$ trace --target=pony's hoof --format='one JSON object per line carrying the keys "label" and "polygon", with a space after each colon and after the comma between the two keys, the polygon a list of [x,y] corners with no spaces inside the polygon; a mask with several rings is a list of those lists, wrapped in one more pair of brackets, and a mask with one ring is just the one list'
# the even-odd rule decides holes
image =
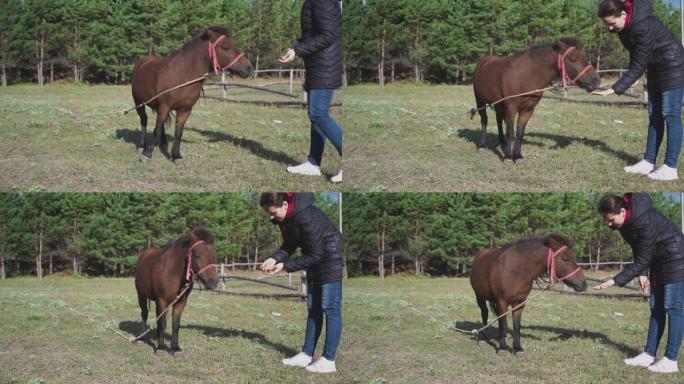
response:
{"label": "pony's hoof", "polygon": [[141,346],[145,346],[146,344],[147,343],[143,340],[136,340],[134,343],[134,345],[139,347]]}
{"label": "pony's hoof", "polygon": [[516,356],[522,356],[526,353],[525,352],[522,348],[517,350],[515,350],[514,353]]}
{"label": "pony's hoof", "polygon": [[503,161],[505,163],[512,163],[513,161],[513,159],[511,158],[504,158]]}
{"label": "pony's hoof", "polygon": [[155,355],[160,356],[166,355],[166,351],[163,349],[156,349],[155,351]]}
{"label": "pony's hoof", "polygon": [[182,358],[184,356],[184,352],[179,350],[180,351],[173,351],[172,353],[174,358]]}
{"label": "pony's hoof", "polygon": [[177,156],[179,157],[172,157],[172,161],[177,164],[181,164],[184,163],[185,160],[184,159],[182,156]]}
{"label": "pony's hoof", "polygon": [[477,149],[477,153],[483,153],[485,152],[487,148],[485,147],[478,147]]}
{"label": "pony's hoof", "polygon": [[497,349],[497,354],[502,355],[507,355],[509,354],[509,350],[506,348],[501,348]]}
{"label": "pony's hoof", "polygon": [[515,159],[515,163],[525,163],[525,158],[521,156],[520,157],[516,157]]}
{"label": "pony's hoof", "polygon": [[151,160],[151,156],[148,156],[143,153],[141,153],[140,156],[140,160],[142,163],[146,163],[150,161]]}
{"label": "pony's hoof", "polygon": [[144,147],[137,147],[136,149],[136,153],[141,154],[143,153],[144,149]]}

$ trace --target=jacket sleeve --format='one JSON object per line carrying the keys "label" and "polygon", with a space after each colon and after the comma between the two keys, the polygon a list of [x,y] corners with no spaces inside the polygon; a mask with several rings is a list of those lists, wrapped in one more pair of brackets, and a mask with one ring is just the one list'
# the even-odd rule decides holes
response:
{"label": "jacket sleeve", "polygon": [[633,31],[635,41],[634,48],[630,53],[630,62],[628,70],[623,75],[612,87],[616,94],[621,95],[644,74],[647,68],[649,58],[654,48],[656,38],[654,32],[648,29],[651,23],[645,21]]}
{"label": "jacket sleeve", "polygon": [[634,229],[637,243],[633,247],[634,262],[628,265],[619,273],[614,278],[616,285],[623,286],[628,283],[634,278],[640,275],[644,275],[648,270],[656,250],[656,243],[657,229],[653,224],[653,220],[648,219],[634,224],[636,226]]}
{"label": "jacket sleeve", "polygon": [[313,214],[309,213],[304,215],[300,213],[297,218],[298,223],[299,235],[301,244],[307,244],[309,249],[308,253],[296,258],[288,260],[284,262],[284,269],[288,272],[292,272],[306,269],[321,262],[324,256],[324,239],[322,226],[318,225]]}
{"label": "jacket sleeve", "polygon": [[275,259],[277,263],[281,263],[285,261],[296,250],[297,246],[293,241],[285,237],[283,243],[280,248],[271,255],[271,258]]}
{"label": "jacket sleeve", "polygon": [[313,20],[321,34],[310,36],[298,39],[293,48],[296,54],[303,57],[313,54],[331,45],[341,34],[341,26],[339,22],[341,19],[341,12],[337,0],[318,0],[312,2]]}

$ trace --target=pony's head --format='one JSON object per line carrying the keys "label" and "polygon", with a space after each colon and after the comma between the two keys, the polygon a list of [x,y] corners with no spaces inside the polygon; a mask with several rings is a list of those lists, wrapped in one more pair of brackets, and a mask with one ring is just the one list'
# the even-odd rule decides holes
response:
{"label": "pony's head", "polygon": [[183,240],[184,245],[187,246],[192,255],[192,262],[191,267],[197,277],[207,289],[214,289],[218,284],[218,274],[215,267],[216,261],[216,251],[213,242],[213,235],[207,228],[195,228],[195,229],[187,234]]}
{"label": "pony's head", "polygon": [[588,92],[595,90],[600,84],[600,79],[596,71],[591,64],[586,53],[582,49],[579,40],[573,38],[565,37],[557,40],[553,45],[554,50],[558,52],[558,65],[561,78],[566,82],[573,83],[584,89]]}
{"label": "pony's head", "polygon": [[238,50],[230,30],[226,28],[217,26],[211,26],[204,29],[200,34],[200,38],[208,43],[208,52],[213,71],[226,70],[243,78],[250,76],[253,71],[253,66],[243,53]]}
{"label": "pony's head", "polygon": [[555,266],[555,277],[549,276],[552,280],[556,277],[578,292],[587,290],[587,284],[586,279],[582,271],[577,264],[576,257],[572,248],[573,244],[570,240],[563,236],[558,234],[549,234],[544,237],[544,245],[550,249],[548,264]]}

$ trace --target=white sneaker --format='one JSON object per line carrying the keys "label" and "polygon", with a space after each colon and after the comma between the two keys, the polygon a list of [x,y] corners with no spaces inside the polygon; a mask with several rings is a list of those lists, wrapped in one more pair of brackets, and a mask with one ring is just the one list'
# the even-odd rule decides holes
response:
{"label": "white sneaker", "polygon": [[331,373],[336,371],[335,361],[331,361],[321,356],[319,359],[304,368],[308,371],[316,373]]}
{"label": "white sneaker", "polygon": [[303,163],[296,166],[291,166],[287,167],[287,172],[290,173],[298,174],[302,175],[319,176],[321,175],[320,167],[312,164],[308,161]]}
{"label": "white sneaker", "polygon": [[624,359],[624,363],[630,366],[649,367],[654,362],[655,358],[647,353],[643,352],[638,355],[632,358]]}
{"label": "white sneaker", "polygon": [[654,169],[654,164],[644,159],[642,159],[642,160],[635,164],[628,166],[624,167],[624,170],[629,173],[646,174],[646,175],[653,171]]}
{"label": "white sneaker", "polygon": [[330,182],[335,183],[339,183],[343,181],[343,172],[341,169],[338,173],[330,178]]}
{"label": "white sneaker", "polygon": [[677,170],[676,168],[672,168],[666,165],[662,165],[662,166],[647,175],[650,179],[662,181],[677,180],[678,176]]}
{"label": "white sneaker", "polygon": [[305,367],[312,363],[312,357],[303,352],[301,352],[296,355],[292,357],[281,360],[283,364],[288,366]]}
{"label": "white sneaker", "polygon": [[673,361],[665,357],[663,357],[655,363],[649,366],[648,370],[652,372],[663,373],[674,373],[678,371],[677,361]]}

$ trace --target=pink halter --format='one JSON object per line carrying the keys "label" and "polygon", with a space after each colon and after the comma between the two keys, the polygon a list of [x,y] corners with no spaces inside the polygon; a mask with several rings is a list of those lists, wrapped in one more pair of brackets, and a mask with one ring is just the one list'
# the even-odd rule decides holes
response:
{"label": "pink halter", "polygon": [[564,88],[570,85],[574,85],[578,79],[586,73],[590,69],[594,67],[590,64],[585,67],[579,73],[572,81],[569,77],[566,69],[565,60],[567,56],[575,47],[571,46],[563,53],[558,52],[557,61],[557,67],[561,77],[561,81]]}
{"label": "pink halter", "polygon": [[566,280],[567,279],[578,273],[581,269],[579,266],[573,271],[567,275],[561,278],[559,278],[556,274],[555,257],[561,252],[568,247],[564,245],[554,252],[551,248],[549,248],[547,258],[547,273],[550,279],[551,285],[553,285],[560,281]]}
{"label": "pink halter", "polygon": [[196,273],[193,271],[192,264],[192,259],[193,249],[197,246],[204,243],[202,239],[193,244],[189,248],[187,252],[187,264],[185,277],[187,282],[191,282],[193,277],[200,274],[208,269],[216,266],[216,264],[209,264]]}
{"label": "pink halter", "polygon": [[217,75],[221,71],[228,69],[234,65],[237,61],[244,57],[244,53],[239,53],[229,64],[224,67],[221,67],[218,61],[216,50],[217,45],[227,36],[222,35],[213,42],[209,41],[208,44],[208,52],[210,61],[212,61],[212,67]]}

